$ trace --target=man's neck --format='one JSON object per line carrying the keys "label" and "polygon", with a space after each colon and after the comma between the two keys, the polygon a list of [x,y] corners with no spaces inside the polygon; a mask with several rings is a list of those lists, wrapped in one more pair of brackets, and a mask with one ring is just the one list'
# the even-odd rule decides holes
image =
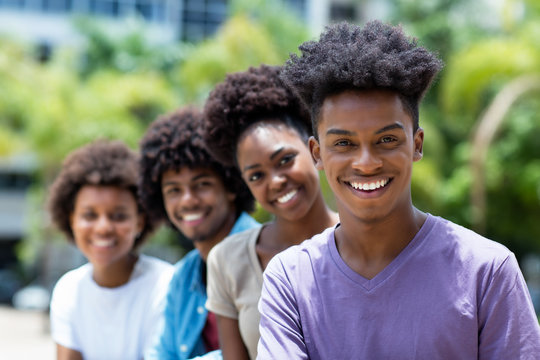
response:
{"label": "man's neck", "polygon": [[229,235],[237,219],[237,216],[230,216],[227,220],[220,229],[220,230],[213,235],[209,238],[193,242],[194,246],[199,252],[203,260],[203,261],[207,262],[206,261],[208,254],[213,247],[220,242]]}
{"label": "man's neck", "polygon": [[370,222],[348,221],[342,218],[341,224],[336,231],[336,245],[343,260],[355,271],[366,278],[371,279],[386,267],[410,242],[418,232],[428,216],[412,206],[410,211],[405,216],[395,217],[389,217],[376,222]]}

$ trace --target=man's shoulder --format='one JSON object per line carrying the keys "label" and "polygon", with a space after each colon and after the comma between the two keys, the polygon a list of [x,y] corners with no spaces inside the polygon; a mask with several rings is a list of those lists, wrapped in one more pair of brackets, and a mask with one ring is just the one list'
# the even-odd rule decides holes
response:
{"label": "man's shoulder", "polygon": [[503,261],[513,254],[507,247],[500,243],[485,237],[470,229],[446,219],[439,217],[433,217],[435,222],[431,236],[441,237],[443,240],[443,246],[447,246],[452,247],[454,251],[458,253],[463,257],[473,257],[479,260],[492,262],[494,260]]}
{"label": "man's shoulder", "polygon": [[191,276],[195,273],[199,273],[198,270],[202,261],[199,251],[196,249],[192,249],[194,250],[189,251],[185,256],[174,265],[173,281],[177,279],[183,279]]}
{"label": "man's shoulder", "polygon": [[508,250],[505,246],[497,242],[487,238],[471,229],[444,218],[436,216],[433,216],[435,223],[436,228],[437,226],[436,232],[446,236],[456,241],[463,241],[470,245],[474,245],[490,247],[494,247],[500,250]]}

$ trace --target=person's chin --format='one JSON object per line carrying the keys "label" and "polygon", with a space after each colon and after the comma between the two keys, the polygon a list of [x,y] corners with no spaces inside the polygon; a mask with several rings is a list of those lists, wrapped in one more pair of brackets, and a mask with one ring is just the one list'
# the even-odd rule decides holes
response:
{"label": "person's chin", "polygon": [[208,236],[205,234],[198,234],[194,236],[190,239],[193,243],[200,243],[204,242],[208,240]]}

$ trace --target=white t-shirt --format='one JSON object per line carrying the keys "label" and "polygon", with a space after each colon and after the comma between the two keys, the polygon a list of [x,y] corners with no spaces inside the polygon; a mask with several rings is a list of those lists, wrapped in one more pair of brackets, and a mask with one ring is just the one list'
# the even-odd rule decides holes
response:
{"label": "white t-shirt", "polygon": [[173,270],[173,265],[159,259],[139,254],[139,258],[127,283],[115,288],[104,288],[96,284],[92,277],[93,267],[88,263],[65,274],[57,283],[54,289],[51,302],[51,325],[52,337],[55,342],[65,347],[79,351],[85,360],[100,359],[117,360],[142,359],[144,351],[150,344],[151,340],[161,318],[166,293]]}

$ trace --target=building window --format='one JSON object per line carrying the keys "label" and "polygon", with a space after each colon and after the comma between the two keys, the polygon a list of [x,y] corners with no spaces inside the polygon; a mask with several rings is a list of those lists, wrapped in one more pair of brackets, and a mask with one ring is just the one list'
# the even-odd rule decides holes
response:
{"label": "building window", "polygon": [[218,27],[224,22],[227,15],[227,0],[183,0],[183,9],[181,19],[181,37],[183,41],[195,42],[199,41],[215,33]]}
{"label": "building window", "polygon": [[42,0],[43,7],[45,11],[55,13],[67,12],[71,10],[71,5],[73,0]]}
{"label": "building window", "polygon": [[5,8],[18,9],[26,11],[49,13],[69,13],[86,14],[118,18],[136,14],[150,22],[163,22],[166,20],[167,6],[172,0],[0,0],[0,8]]}
{"label": "building window", "polygon": [[353,21],[357,18],[356,9],[355,5],[351,4],[339,4],[335,3],[330,5],[330,21],[332,22],[349,21]]}

